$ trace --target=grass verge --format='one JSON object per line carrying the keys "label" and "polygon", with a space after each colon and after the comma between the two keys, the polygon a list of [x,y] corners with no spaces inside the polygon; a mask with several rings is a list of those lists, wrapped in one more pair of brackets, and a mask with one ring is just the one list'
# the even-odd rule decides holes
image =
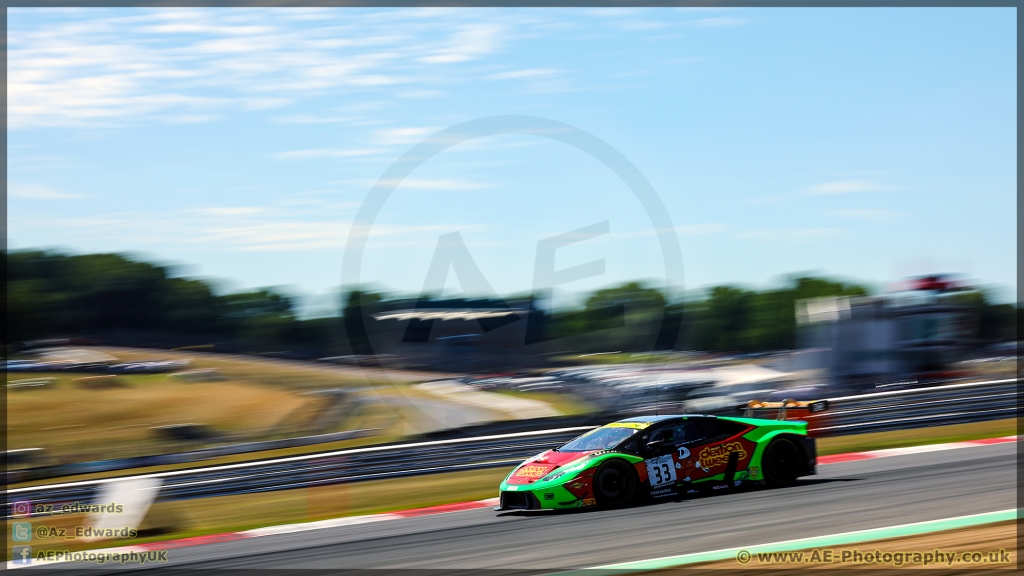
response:
{"label": "grass verge", "polygon": [[52,382],[44,387],[10,389],[7,393],[7,437],[11,448],[43,447],[47,458],[57,461],[72,458],[83,461],[183,449],[167,441],[160,441],[153,435],[152,427],[167,424],[202,423],[226,435],[247,435],[273,429],[292,414],[313,411],[314,405],[323,401],[316,397],[299,395],[284,389],[237,380],[197,383],[185,383],[168,378],[164,375],[119,375],[105,379],[102,387],[90,388],[83,384],[96,376],[88,374],[55,372],[28,375],[8,373],[8,381],[28,378],[48,378]]}
{"label": "grass verge", "polygon": [[825,455],[942,443],[1017,435],[1017,419],[1003,419],[983,422],[903,430],[824,438],[817,439],[818,455]]}
{"label": "grass verge", "polygon": [[[686,570],[692,573],[719,570],[748,570],[776,574],[781,570],[807,569],[850,570],[870,568],[873,574],[896,574],[911,568],[943,569],[969,572],[1001,570],[1008,572],[1017,568],[1017,544],[1018,522],[998,522],[968,528],[825,548],[812,548],[790,552],[751,555],[749,561],[742,563],[734,559],[689,565],[683,568],[645,572],[640,573],[647,575],[666,575]],[[935,551],[941,551],[945,556],[940,560]],[[877,561],[873,560],[880,552],[882,558]]]}

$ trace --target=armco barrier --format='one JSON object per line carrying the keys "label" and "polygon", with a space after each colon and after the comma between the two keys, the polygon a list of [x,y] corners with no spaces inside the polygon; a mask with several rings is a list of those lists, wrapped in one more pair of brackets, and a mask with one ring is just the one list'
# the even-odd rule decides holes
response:
{"label": "armco barrier", "polygon": [[976,383],[956,384],[918,389],[904,390],[834,398],[828,400],[828,409],[815,417],[827,420],[816,429],[819,436],[830,436],[903,429],[924,426],[946,425],[1015,417],[1017,412],[1017,389],[1019,381],[1012,379]]}
{"label": "armco barrier", "polygon": [[[1017,388],[1019,381],[1010,379],[975,383],[954,384],[924,388],[873,393],[832,398],[812,403],[803,402],[786,408],[784,419],[801,419],[808,422],[809,434],[820,437],[903,429],[917,427],[964,423],[1014,417],[1017,410]],[[779,415],[779,403],[772,403],[770,407],[755,407],[744,412],[750,416],[773,419]],[[816,404],[825,402],[824,410],[811,411],[806,404]]]}
{"label": "armco barrier", "polygon": [[[593,427],[585,426],[551,430],[359,448],[259,461],[164,472],[144,475],[162,480],[161,499],[171,500],[254,493],[389,478],[512,465],[524,459],[565,442]],[[8,516],[15,501],[26,500],[39,504],[88,503],[99,485],[118,480],[110,479],[60,483],[43,486],[11,489],[7,491]]]}
{"label": "armco barrier", "polygon": [[[512,466],[523,459],[568,440],[593,426],[576,426],[564,428],[359,448],[338,451],[150,474],[163,480],[161,499],[187,499],[271,491],[472,469]],[[819,414],[806,416],[819,437],[1006,418],[1016,416],[1017,380],[1001,380],[979,383],[961,384],[833,398],[827,400],[828,408]],[[90,502],[96,487],[115,478],[7,490],[8,515],[13,501],[30,500],[34,503],[57,503]]]}
{"label": "armco barrier", "polygon": [[186,452],[182,452],[85,462],[81,462],[6,471],[6,485],[36,480],[93,473],[196,462],[224,456],[304,446],[360,438],[374,434],[375,429],[362,429],[308,436],[296,437],[273,440],[239,443]]}

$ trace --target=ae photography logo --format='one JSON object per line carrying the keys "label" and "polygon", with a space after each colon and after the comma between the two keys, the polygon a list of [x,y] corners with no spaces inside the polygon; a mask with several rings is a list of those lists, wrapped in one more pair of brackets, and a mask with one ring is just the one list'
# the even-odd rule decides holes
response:
{"label": "ae photography logo", "polygon": [[[572,266],[558,266],[559,254],[567,247],[593,241],[610,235],[615,214],[610,215],[583,227],[566,225],[563,232],[535,242],[530,297],[510,300],[499,295],[485,276],[458,229],[438,234],[419,298],[397,304],[360,302],[356,319],[345,317],[345,333],[360,363],[378,368],[401,367],[409,361],[429,362],[443,355],[449,359],[439,370],[454,373],[486,373],[489,366],[538,366],[537,358],[572,349],[572,340],[549,331],[554,311],[550,307],[553,291],[574,282],[606,274],[605,257]],[[628,189],[648,221],[659,251],[643,255],[661,263],[664,276],[653,284],[670,295],[682,289],[682,254],[675,228],[662,199],[634,163],[607,142],[575,126],[542,117],[511,115],[486,117],[461,123],[440,131],[411,147],[384,171],[361,204],[349,232],[342,263],[342,286],[362,287],[364,262],[369,257],[366,249],[376,221],[398,187],[426,162],[452,147],[481,138],[504,135],[522,135],[549,139],[581,152],[608,168]],[[641,323],[628,314],[629,301],[608,307],[601,326],[609,336],[628,334],[636,349],[651,351],[668,326],[667,314]],[[450,273],[454,275],[465,297],[474,299],[454,304],[425,296],[442,292]],[[509,218],[523,217],[521,211],[511,210]]]}
{"label": "ae photography logo", "polygon": [[33,552],[32,546],[12,546],[12,564],[20,566],[30,565],[34,562],[57,563],[85,563],[101,565],[108,564],[136,564],[140,565],[153,564],[161,564],[169,562],[168,550],[138,551],[134,550],[116,551],[94,551],[40,550]]}

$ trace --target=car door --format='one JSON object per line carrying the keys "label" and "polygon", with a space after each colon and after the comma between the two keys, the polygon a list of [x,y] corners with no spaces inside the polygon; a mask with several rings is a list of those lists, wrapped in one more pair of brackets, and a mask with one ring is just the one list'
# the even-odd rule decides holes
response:
{"label": "car door", "polygon": [[664,442],[671,437],[672,430],[668,423],[662,422],[653,426],[641,435],[639,445],[640,456],[644,458],[644,470],[650,489],[651,496],[656,498],[674,495],[677,476],[675,462],[670,451],[671,446]]}
{"label": "car door", "polygon": [[671,451],[677,472],[678,484],[687,489],[690,484],[707,476],[701,468],[698,461],[697,451],[705,442],[705,432],[697,423],[695,417],[688,417],[671,424]]}
{"label": "car door", "polygon": [[721,476],[720,483],[731,484],[744,476],[754,451],[756,444],[741,436],[752,428],[747,425],[711,417],[695,417],[690,421],[700,429],[701,440],[690,447],[691,453],[683,470],[694,481]]}
{"label": "car door", "polygon": [[688,419],[684,418],[663,423],[651,430],[641,438],[642,454],[652,497],[662,497],[671,496],[685,490],[689,479],[680,474],[691,453],[689,446],[699,440],[700,430]]}

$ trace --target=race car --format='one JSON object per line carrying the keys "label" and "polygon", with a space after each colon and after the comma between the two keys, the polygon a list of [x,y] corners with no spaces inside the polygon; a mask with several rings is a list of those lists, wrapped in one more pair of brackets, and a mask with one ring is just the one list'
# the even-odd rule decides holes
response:
{"label": "race car", "polygon": [[682,497],[689,493],[735,487],[745,484],[789,485],[799,477],[816,474],[816,447],[813,439],[807,437],[807,422],[688,414],[678,415],[633,417],[595,428],[559,447],[534,456],[515,468],[501,484],[498,511],[515,510],[568,509],[596,506],[612,508],[643,500]]}

